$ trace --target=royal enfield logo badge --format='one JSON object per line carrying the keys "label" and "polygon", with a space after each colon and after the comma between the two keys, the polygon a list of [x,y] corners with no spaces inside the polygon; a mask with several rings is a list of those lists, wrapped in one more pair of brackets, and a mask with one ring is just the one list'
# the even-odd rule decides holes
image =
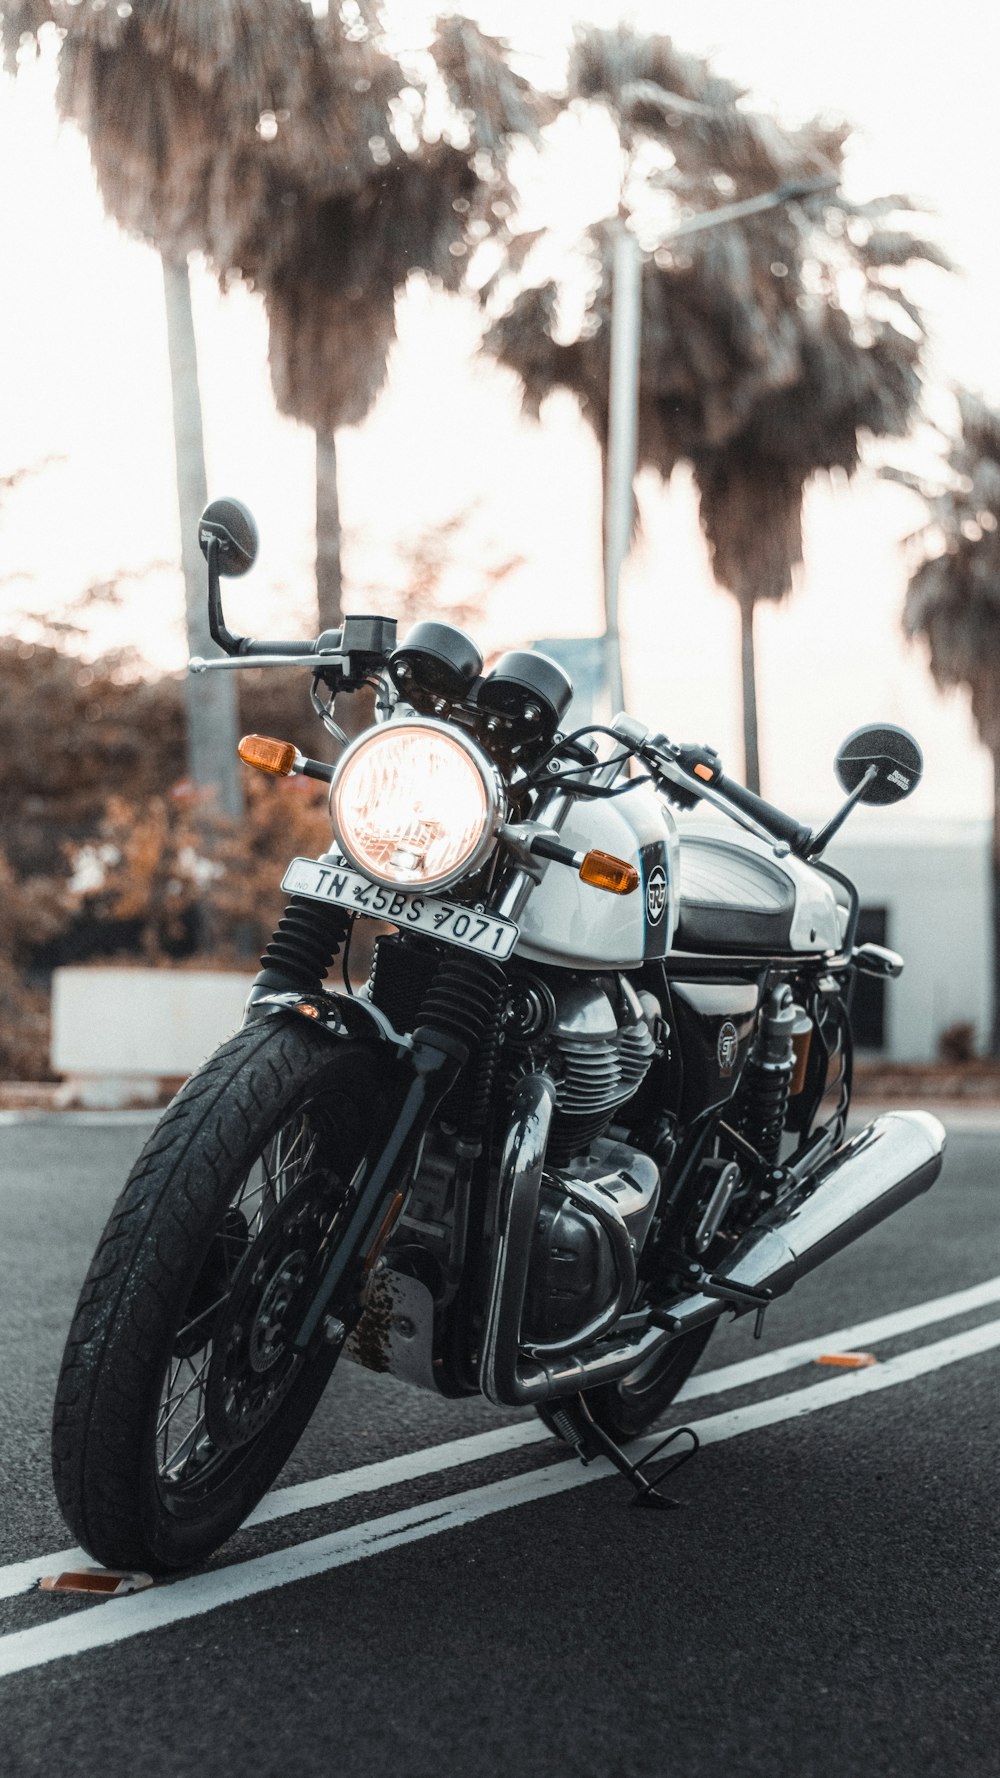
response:
{"label": "royal enfield logo badge", "polygon": [[666,874],[662,866],[656,865],[650,873],[646,885],[646,910],[650,925],[657,925],[662,920],[667,904],[667,881]]}
{"label": "royal enfield logo badge", "polygon": [[735,1025],[727,1019],[720,1027],[717,1042],[717,1054],[720,1073],[723,1077],[731,1075],[734,1066],[738,1049],[738,1035]]}

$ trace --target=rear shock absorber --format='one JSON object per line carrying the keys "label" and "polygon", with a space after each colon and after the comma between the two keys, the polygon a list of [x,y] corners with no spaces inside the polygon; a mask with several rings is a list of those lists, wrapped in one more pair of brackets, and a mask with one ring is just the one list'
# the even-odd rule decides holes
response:
{"label": "rear shock absorber", "polygon": [[771,989],[761,1015],[752,1052],[744,1071],[741,1087],[738,1126],[741,1133],[770,1165],[777,1163],[787,1113],[795,1056],[793,1038],[802,1028],[803,1012],[793,1001],[791,990],[786,983]]}

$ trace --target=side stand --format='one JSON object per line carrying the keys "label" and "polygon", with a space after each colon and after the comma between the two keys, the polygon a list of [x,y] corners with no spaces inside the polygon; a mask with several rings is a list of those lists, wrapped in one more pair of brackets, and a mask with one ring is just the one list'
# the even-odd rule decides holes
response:
{"label": "side stand", "polygon": [[581,1393],[548,1408],[545,1417],[558,1436],[575,1450],[582,1463],[588,1464],[602,1454],[630,1483],[635,1491],[630,1505],[660,1509],[677,1509],[685,1503],[660,1492],[660,1484],[696,1454],[701,1442],[693,1428],[682,1426],[668,1433],[644,1459],[645,1466],[652,1463],[675,1441],[683,1437],[690,1439],[690,1447],[674,1454],[659,1470],[651,1475],[643,1465],[632,1463],[616,1442],[596,1423]]}

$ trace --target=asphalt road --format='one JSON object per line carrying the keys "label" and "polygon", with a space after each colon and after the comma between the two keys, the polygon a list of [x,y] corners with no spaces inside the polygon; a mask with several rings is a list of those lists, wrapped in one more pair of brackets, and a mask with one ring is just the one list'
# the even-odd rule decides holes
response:
{"label": "asphalt road", "polygon": [[[565,1459],[535,1421],[473,1403],[449,1404],[343,1364],[271,1501],[268,1518],[241,1531],[207,1571],[126,1600],[93,1603],[39,1593],[31,1584],[69,1544],[48,1483],[48,1417],[62,1342],[92,1246],[146,1126],[60,1118],[0,1123],[0,1778],[52,1771],[95,1778],[273,1774],[618,1778],[765,1778],[1000,1774],[997,1491],[1000,1414],[1000,1117],[955,1123],[943,1177],[928,1195],[805,1282],[772,1313],[756,1347],[747,1321],[718,1329],[673,1420],[698,1424],[705,1446],[674,1484],[685,1510],[664,1514],[631,1511],[625,1484]],[[848,1375],[809,1362],[817,1352],[864,1344],[880,1364]]]}

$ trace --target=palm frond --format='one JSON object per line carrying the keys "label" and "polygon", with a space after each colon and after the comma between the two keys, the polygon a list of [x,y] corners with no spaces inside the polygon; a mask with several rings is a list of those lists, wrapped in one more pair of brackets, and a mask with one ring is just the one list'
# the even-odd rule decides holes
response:
{"label": "palm frond", "polygon": [[505,166],[512,138],[519,136],[538,144],[540,127],[557,113],[555,103],[509,66],[507,45],[486,34],[472,20],[453,14],[438,18],[430,51],[445,82],[452,103],[466,123],[473,149],[488,156],[496,166]]}
{"label": "palm frond", "polygon": [[695,461],[701,519],[717,581],[729,589],[744,607],[752,607],[759,599],[780,600],[791,590],[793,569],[802,562],[801,511],[805,475],[793,466],[768,463],[749,449],[742,457],[736,448]]}
{"label": "palm frond", "polygon": [[48,24],[55,22],[56,0],[4,0],[0,10],[0,43],[5,71],[13,76],[17,71],[19,51],[23,42],[34,42],[37,48],[38,33]]}
{"label": "palm frond", "polygon": [[[961,428],[944,465],[944,480],[932,485],[920,479],[916,485],[927,503],[929,522],[921,539],[922,556],[909,581],[903,614],[904,630],[927,643],[931,671],[941,686],[964,685],[970,693],[974,718],[984,743],[995,753],[1000,751],[1000,451],[1000,413],[970,391],[958,391]],[[891,470],[892,478],[912,486],[916,479]]]}
{"label": "palm frond", "polygon": [[[800,510],[805,482],[818,471],[857,468],[863,438],[905,434],[919,403],[925,332],[921,307],[900,287],[911,260],[948,264],[938,245],[890,221],[915,205],[898,194],[855,207],[835,187],[672,241],[646,256],[643,273],[638,462],[667,478],[680,460],[692,462],[702,495],[702,516],[718,577],[744,601],[784,596],[801,553]],[[792,131],[746,107],[739,89],[664,37],[645,37],[625,26],[579,33],[570,66],[569,93],[605,105],[627,151],[643,129],[671,153],[625,190],[639,207],[653,185],[700,214],[790,180],[839,176],[848,126],[819,120]],[[597,226],[588,241],[598,271],[578,339],[556,346],[551,336],[561,305],[553,284],[522,292],[488,332],[484,345],[521,376],[526,411],[538,412],[549,379],[573,390],[602,443],[605,437],[611,300],[611,227]]]}
{"label": "palm frond", "polygon": [[947,270],[951,269],[951,261],[939,244],[898,229],[880,229],[872,231],[867,240],[857,245],[857,255],[862,264],[872,268],[891,267],[902,267],[919,260]]}
{"label": "palm frond", "polygon": [[278,272],[264,293],[269,326],[269,361],[275,395],[279,410],[322,431],[362,421],[385,382],[389,351],[395,336],[395,305],[392,284],[375,285],[369,280],[363,290],[329,290],[316,283],[304,288],[289,264]]}

